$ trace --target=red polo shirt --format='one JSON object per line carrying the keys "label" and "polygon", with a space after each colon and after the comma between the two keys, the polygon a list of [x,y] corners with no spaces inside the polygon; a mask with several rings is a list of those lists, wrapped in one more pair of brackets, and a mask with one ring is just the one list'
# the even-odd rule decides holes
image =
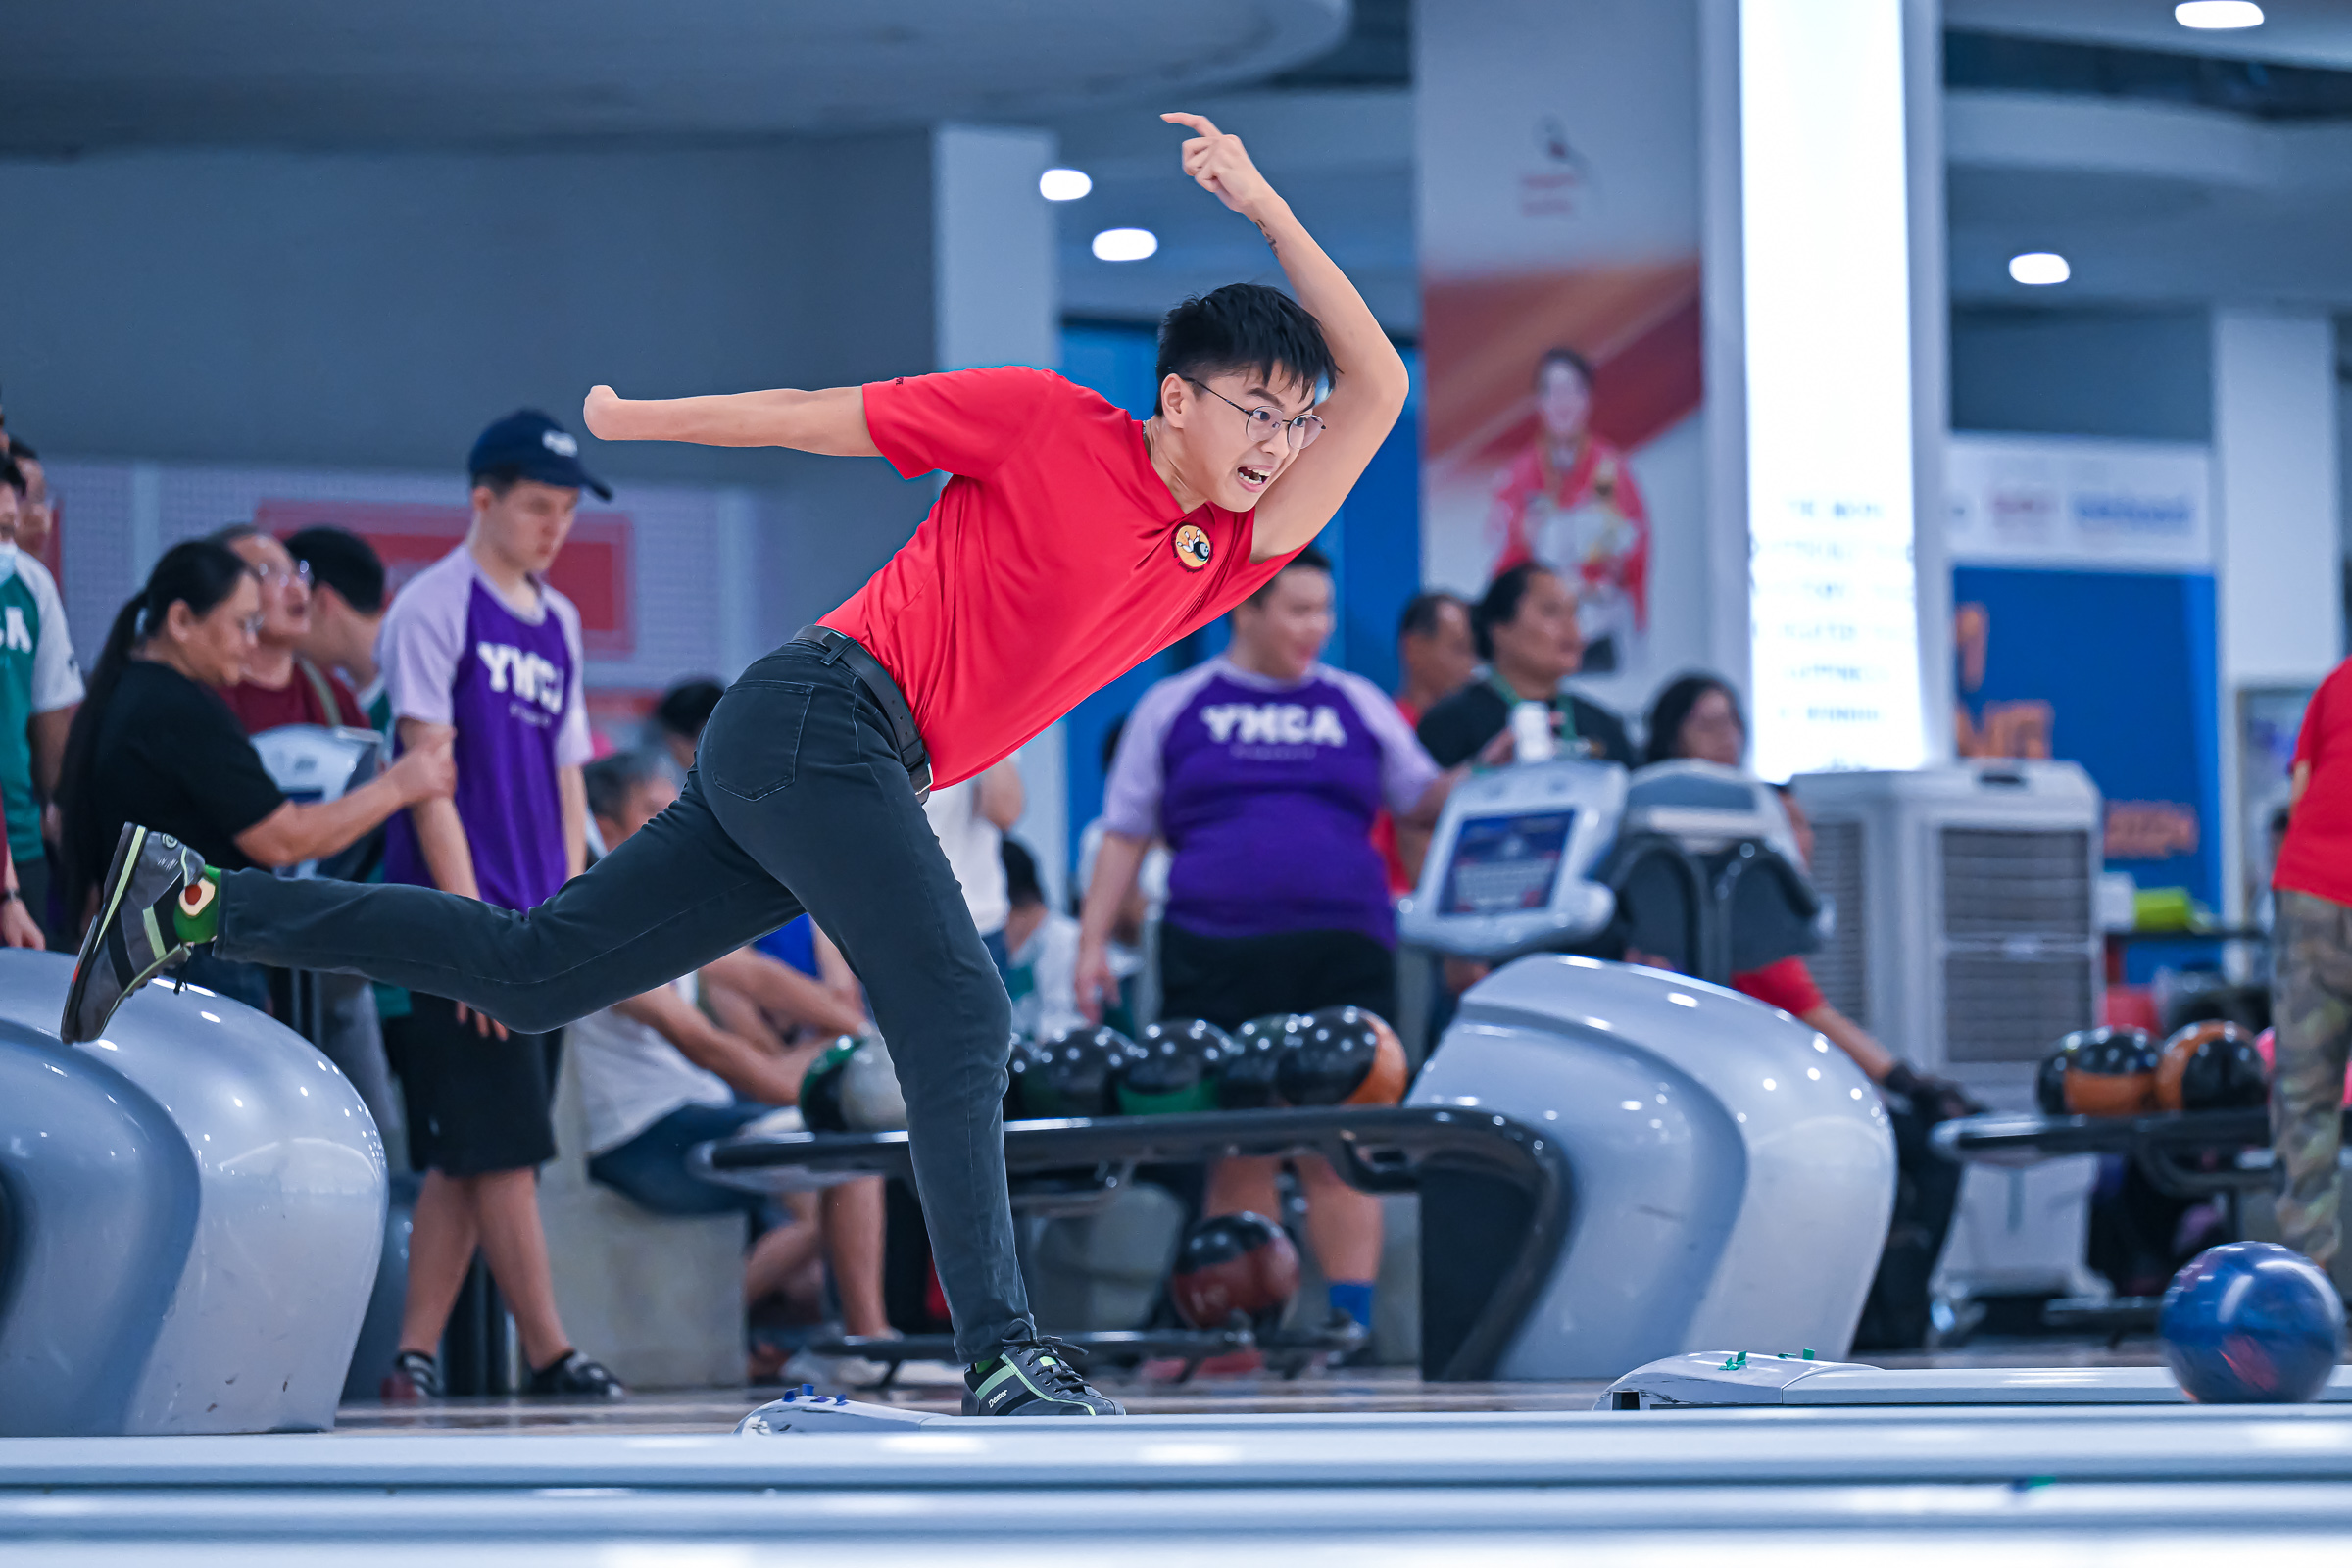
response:
{"label": "red polo shirt", "polygon": [[2293,808],[2275,869],[2273,887],[2318,897],[2339,905],[2352,906],[2352,661],[2345,662],[2325,678],[2309,702],[2299,731],[2293,762],[2311,765],[2305,792]]}
{"label": "red polo shirt", "polygon": [[1096,394],[1048,371],[1012,367],[905,377],[864,387],[864,412],[875,447],[906,478],[941,469],[952,475],[912,539],[822,624],[858,640],[889,669],[910,702],[940,786],[975,775],[1024,743],[1102,685],[1229,610],[1277,574],[1289,557],[1250,564],[1253,516],[1205,506],[1184,514],[1153,468],[1141,424]]}

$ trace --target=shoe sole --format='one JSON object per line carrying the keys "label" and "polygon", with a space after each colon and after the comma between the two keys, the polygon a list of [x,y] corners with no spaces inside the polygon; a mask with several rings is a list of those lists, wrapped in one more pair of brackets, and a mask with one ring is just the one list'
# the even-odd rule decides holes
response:
{"label": "shoe sole", "polygon": [[121,833],[105,878],[106,898],[98,917],[90,925],[79,950],[61,1019],[60,1036],[67,1044],[80,1044],[88,1037],[79,1036],[74,1025],[86,999],[90,977],[127,888],[131,866],[149,832],[146,828],[126,823]]}

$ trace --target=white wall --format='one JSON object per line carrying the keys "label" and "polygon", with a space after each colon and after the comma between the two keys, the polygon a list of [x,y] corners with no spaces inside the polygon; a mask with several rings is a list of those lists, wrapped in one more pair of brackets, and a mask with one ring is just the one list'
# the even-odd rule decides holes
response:
{"label": "white wall", "polygon": [[[2316,683],[2343,655],[2342,575],[2334,323],[2325,313],[2222,308],[2213,315],[2213,426],[2220,541],[2218,580],[2224,822],[2240,820],[2237,691],[2248,686]],[[2224,887],[2233,916],[2242,915],[2243,846],[2238,832],[2224,837]]]}
{"label": "white wall", "polygon": [[[7,315],[5,389],[12,423],[48,455],[456,474],[477,430],[514,406],[536,405],[576,426],[579,398],[597,380],[642,395],[845,382],[934,368],[932,142],[921,132],[721,150],[376,156],[208,151],[0,163],[0,197],[16,233],[44,240],[0,247],[0,307]],[[839,600],[912,530],[930,497],[880,466],[780,453],[587,442],[586,460],[629,502],[631,482],[676,480],[741,486],[754,500],[757,596],[722,609],[732,652],[771,645]]]}

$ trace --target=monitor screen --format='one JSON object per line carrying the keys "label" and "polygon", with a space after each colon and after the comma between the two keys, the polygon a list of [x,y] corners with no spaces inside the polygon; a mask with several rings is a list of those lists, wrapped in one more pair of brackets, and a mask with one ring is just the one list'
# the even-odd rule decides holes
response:
{"label": "monitor screen", "polygon": [[1471,817],[1461,821],[1440,900],[1441,915],[1490,915],[1544,908],[1550,903],[1576,814],[1572,809],[1540,813]]}

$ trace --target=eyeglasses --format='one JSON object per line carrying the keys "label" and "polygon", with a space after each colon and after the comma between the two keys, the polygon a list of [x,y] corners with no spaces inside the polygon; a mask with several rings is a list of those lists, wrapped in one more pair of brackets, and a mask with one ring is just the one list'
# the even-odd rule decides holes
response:
{"label": "eyeglasses", "polygon": [[307,561],[296,561],[288,567],[282,568],[271,565],[256,565],[250,568],[257,581],[266,589],[281,583],[298,580],[308,587],[315,582],[313,568]]}
{"label": "eyeglasses", "polygon": [[1325,428],[1325,421],[1315,415],[1306,414],[1285,421],[1276,411],[1266,408],[1247,408],[1189,375],[1187,381],[1244,413],[1252,440],[1263,440],[1279,425],[1284,428],[1289,446],[1295,451],[1302,450],[1313,443]]}

